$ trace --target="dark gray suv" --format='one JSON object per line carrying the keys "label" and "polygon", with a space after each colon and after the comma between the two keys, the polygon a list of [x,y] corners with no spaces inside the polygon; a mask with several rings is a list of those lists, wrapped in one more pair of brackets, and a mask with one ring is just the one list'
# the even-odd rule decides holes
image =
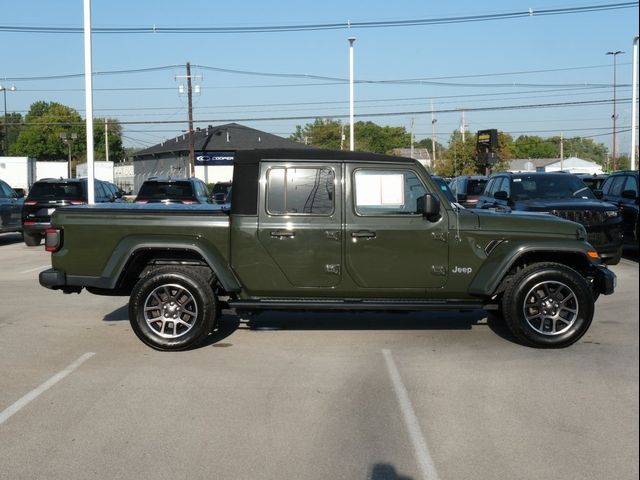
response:
{"label": "dark gray suv", "polygon": [[23,203],[23,199],[19,198],[18,194],[4,181],[0,180],[0,233],[19,232],[22,230],[21,220],[21,212]]}

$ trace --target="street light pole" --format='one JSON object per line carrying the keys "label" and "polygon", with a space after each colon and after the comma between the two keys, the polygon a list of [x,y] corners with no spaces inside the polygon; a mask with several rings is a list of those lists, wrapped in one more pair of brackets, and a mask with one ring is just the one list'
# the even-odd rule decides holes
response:
{"label": "street light pole", "polygon": [[637,97],[638,75],[638,45],[639,37],[635,35],[633,42],[633,58],[632,67],[633,71],[632,76],[632,121],[631,144],[631,169],[636,170],[636,160],[637,118]]}
{"label": "street light pole", "polygon": [[349,45],[349,81],[350,103],[350,151],[354,151],[355,144],[354,133],[354,78],[353,57],[353,45],[356,39],[355,37],[348,37]]}
{"label": "street light pole", "polygon": [[[0,89],[3,93],[4,101],[3,106],[4,104],[4,122],[3,120],[4,126],[4,154],[8,156],[9,146],[8,127],[7,108],[7,104],[6,95],[7,87],[0,84]],[[16,91],[16,86],[12,86],[7,89],[11,91]]]}
{"label": "street light pole", "polygon": [[612,117],[613,121],[613,134],[612,157],[612,161],[613,171],[616,172],[616,119],[617,115],[616,112],[616,57],[620,54],[625,52],[617,50],[619,51],[610,51],[605,54],[608,55],[613,55],[613,113]]}

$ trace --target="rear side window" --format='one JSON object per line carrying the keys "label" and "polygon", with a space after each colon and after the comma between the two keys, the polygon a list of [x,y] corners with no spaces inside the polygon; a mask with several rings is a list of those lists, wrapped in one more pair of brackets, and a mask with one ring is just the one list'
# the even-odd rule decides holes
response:
{"label": "rear side window", "polygon": [[171,198],[173,199],[188,198],[193,198],[193,190],[190,182],[166,182],[148,181],[143,184],[138,195],[140,198],[158,199]]}
{"label": "rear side window", "polygon": [[313,215],[331,215],[334,210],[334,194],[335,174],[331,168],[283,168],[279,167],[270,169],[267,174],[267,213],[274,215],[302,214]]}
{"label": "rear side window", "polygon": [[61,182],[46,182],[40,183],[36,182],[30,191],[28,197],[30,199],[82,199],[84,195],[83,194],[82,184],[78,182],[67,183]]}

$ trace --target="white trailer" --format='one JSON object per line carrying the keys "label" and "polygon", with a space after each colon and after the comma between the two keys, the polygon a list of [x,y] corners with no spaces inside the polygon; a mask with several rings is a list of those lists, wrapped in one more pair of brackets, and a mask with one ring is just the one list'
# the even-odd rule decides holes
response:
{"label": "white trailer", "polygon": [[[100,180],[111,182],[114,183],[114,166],[113,162],[109,161],[94,161],[94,178]],[[78,164],[76,168],[76,178],[87,178],[87,163]]]}
{"label": "white trailer", "polygon": [[25,192],[28,191],[36,180],[36,159],[31,157],[8,157],[4,156],[0,158],[0,178],[10,185],[13,189],[23,189]]}
{"label": "white trailer", "polygon": [[36,166],[36,179],[39,180],[45,178],[68,178],[68,161],[37,161]]}

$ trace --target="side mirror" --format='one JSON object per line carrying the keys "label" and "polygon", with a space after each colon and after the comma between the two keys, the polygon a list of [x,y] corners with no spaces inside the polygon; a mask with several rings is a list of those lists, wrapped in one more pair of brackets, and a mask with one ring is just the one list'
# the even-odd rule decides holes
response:
{"label": "side mirror", "polygon": [[497,191],[496,193],[495,191],[494,197],[496,200],[500,200],[507,201],[509,198],[509,196],[507,192],[505,191]]}
{"label": "side mirror", "polygon": [[466,202],[468,198],[468,195],[465,193],[458,193],[456,196],[457,202]]}
{"label": "side mirror", "polygon": [[634,190],[624,190],[621,195],[623,198],[635,200],[638,196]]}
{"label": "side mirror", "polygon": [[603,191],[599,189],[594,189],[593,192],[594,196],[598,199],[602,199],[603,197]]}
{"label": "side mirror", "polygon": [[421,213],[427,220],[432,221],[436,221],[440,216],[440,202],[437,196],[430,193],[427,193],[421,197],[417,199],[417,213]]}

